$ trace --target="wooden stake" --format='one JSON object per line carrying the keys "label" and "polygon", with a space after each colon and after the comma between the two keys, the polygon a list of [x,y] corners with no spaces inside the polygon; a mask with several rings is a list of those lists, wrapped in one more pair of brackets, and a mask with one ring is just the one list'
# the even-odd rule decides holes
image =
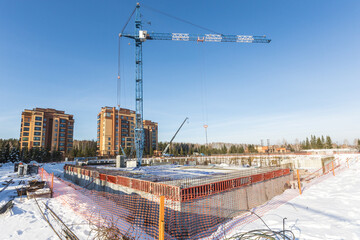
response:
{"label": "wooden stake", "polygon": [[302,194],[301,185],[300,178],[299,169],[297,169],[297,175],[298,181],[298,185],[300,196]]}
{"label": "wooden stake", "polygon": [[164,210],[165,197],[163,196],[161,196],[160,198],[160,202],[159,219],[159,240],[164,240],[164,232],[165,228],[164,217],[164,212],[165,208]]}
{"label": "wooden stake", "polygon": [[332,168],[333,174],[335,177],[334,165],[334,161],[332,161]]}

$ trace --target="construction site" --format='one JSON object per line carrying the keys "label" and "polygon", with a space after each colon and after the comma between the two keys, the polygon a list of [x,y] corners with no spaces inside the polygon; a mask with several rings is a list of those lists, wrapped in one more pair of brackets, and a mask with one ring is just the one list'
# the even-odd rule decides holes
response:
{"label": "construction site", "polygon": [[[70,152],[76,155],[73,143],[74,120],[72,115],[53,109],[45,109],[47,115],[38,108],[37,116],[32,116],[32,110],[26,110],[21,122],[20,150],[47,148],[53,148],[53,152],[44,152],[43,157],[55,158],[56,150],[64,154],[64,161],[24,161],[20,158],[0,165],[0,227],[6,239],[26,239],[30,234],[33,239],[72,239],[124,240],[151,239],[168,240],[197,239],[272,239],[276,240],[315,239],[338,239],[332,228],[337,224],[348,223],[344,228],[348,234],[345,239],[357,239],[356,235],[360,236],[358,220],[355,224],[359,211],[344,216],[333,211],[329,203],[338,196],[342,205],[351,207],[354,203],[343,196],[344,188],[360,200],[360,192],[356,191],[357,180],[344,186],[340,180],[347,181],[354,175],[360,172],[360,154],[356,148],[334,148],[330,140],[326,149],[287,151],[286,144],[271,152],[269,138],[267,147],[255,145],[260,151],[247,149],[238,154],[228,151],[224,143],[225,153],[209,155],[199,152],[177,156],[170,154],[171,147],[178,134],[190,117],[181,116],[182,123],[171,130],[171,136],[160,152],[158,148],[158,123],[144,118],[143,45],[153,41],[192,42],[198,44],[231,44],[269,44],[272,40],[264,35],[233,35],[220,33],[145,5],[146,10],[192,26],[208,33],[170,33],[147,31],[146,26],[152,24],[142,14],[142,4],[137,2],[118,35],[118,72],[116,76],[116,107],[103,107],[97,115],[97,141],[93,140],[97,156],[68,158]],[[121,92],[123,48],[121,42],[125,39],[134,46],[135,92],[135,111],[121,107]],[[205,150],[208,146],[208,126],[206,110],[202,109],[204,117],[203,124],[200,128],[205,131]],[[330,229],[318,235],[307,235],[310,229],[319,222],[321,227]],[[135,29],[127,29],[130,22]],[[167,121],[174,121],[175,116]],[[334,226],[326,225],[329,221]],[[17,153],[23,158],[24,154]]]}

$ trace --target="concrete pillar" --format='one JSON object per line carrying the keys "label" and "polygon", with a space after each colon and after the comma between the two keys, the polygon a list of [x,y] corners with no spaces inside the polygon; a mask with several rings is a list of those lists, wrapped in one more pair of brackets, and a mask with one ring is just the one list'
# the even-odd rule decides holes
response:
{"label": "concrete pillar", "polygon": [[115,164],[116,166],[114,167],[119,168],[125,168],[126,166],[125,160],[125,156],[123,155],[117,155],[116,158],[116,164]]}

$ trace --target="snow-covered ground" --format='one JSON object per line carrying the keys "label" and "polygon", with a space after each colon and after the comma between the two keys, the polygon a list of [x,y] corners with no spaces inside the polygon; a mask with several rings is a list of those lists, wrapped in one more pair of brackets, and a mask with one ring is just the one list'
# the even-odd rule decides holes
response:
{"label": "snow-covered ground", "polygon": [[[348,159],[351,167],[339,172],[334,177],[330,174],[325,180],[306,188],[302,195],[298,195],[295,189],[289,189],[279,196],[275,197],[272,201],[278,199],[278,203],[285,200],[276,208],[271,207],[272,211],[268,211],[261,217],[271,229],[280,231],[283,227],[283,218],[287,218],[285,224],[285,229],[293,231],[297,239],[360,239],[360,176],[360,166],[359,155],[339,155],[335,157],[344,165]],[[7,189],[0,193],[0,207],[10,199],[14,198],[14,207],[7,213],[0,215],[0,239],[58,239],[53,231],[42,217],[34,200],[16,197],[16,190],[21,180],[30,180],[37,177],[19,177],[14,173],[12,163],[0,167],[0,191],[4,182],[13,179],[14,182]],[[81,239],[92,239],[94,235],[88,222],[78,215],[70,208],[62,204],[61,200],[57,198],[38,200],[43,207],[42,202],[47,203],[74,232]],[[267,229],[260,219],[247,224],[243,222],[236,225],[224,236],[221,229],[214,233],[213,237],[228,238],[238,233],[258,229]],[[171,171],[178,171],[182,175],[214,174],[218,173],[217,167],[213,169],[198,169],[194,171],[186,168],[157,166],[150,170],[154,173],[171,174]],[[62,176],[64,163],[52,164],[43,164],[47,172]],[[141,171],[147,172],[143,168]]]}
{"label": "snow-covered ground", "polygon": [[[285,229],[293,231],[297,239],[360,239],[360,163],[357,156],[347,157],[351,159],[349,169],[345,169],[334,177],[330,175],[326,180],[310,187],[301,195],[296,197],[277,208],[266,213],[262,218],[271,229],[279,231],[283,229],[283,218],[287,218],[285,222]],[[227,233],[227,238],[241,232],[245,232],[256,229],[268,229],[260,219],[259,219],[246,225],[240,224],[231,232]],[[287,190],[284,195],[289,194],[291,190]],[[219,232],[213,235],[222,235]],[[347,158],[342,158],[343,161]]]}
{"label": "snow-covered ground", "polygon": [[[34,199],[27,199],[26,196],[21,198],[16,196],[16,188],[20,188],[19,182],[22,180],[31,180],[36,178],[35,176],[31,177],[18,177],[16,173],[13,172],[13,164],[6,164],[0,168],[0,191],[3,187],[2,183],[11,179],[13,179],[14,183],[10,184],[7,189],[0,193],[0,206],[2,206],[9,200],[13,199],[14,206],[11,210],[1,215],[0,216],[0,239],[22,239],[27,240],[34,239],[38,240],[53,239],[59,239],[43,218],[36,204]],[[80,239],[93,239],[88,237],[95,235],[88,222],[77,215],[69,208],[61,204],[61,202],[56,198],[44,199],[37,199],[43,210],[45,202],[67,225]],[[48,211],[44,213],[52,220],[52,218]]]}
{"label": "snow-covered ground", "polygon": [[148,175],[155,176],[167,178],[169,180],[176,180],[188,178],[188,179],[195,178],[200,178],[215,175],[223,175],[229,173],[237,172],[239,171],[252,169],[253,168],[238,166],[230,166],[227,164],[221,164],[217,165],[213,164],[206,166],[200,166],[202,165],[194,166],[187,166],[172,164],[166,164],[168,165],[148,166],[143,167],[136,169],[138,168],[116,168],[108,166],[96,166],[99,168],[112,170],[123,171],[128,171],[134,174],[138,174],[137,178],[141,178],[142,174],[145,179]]}

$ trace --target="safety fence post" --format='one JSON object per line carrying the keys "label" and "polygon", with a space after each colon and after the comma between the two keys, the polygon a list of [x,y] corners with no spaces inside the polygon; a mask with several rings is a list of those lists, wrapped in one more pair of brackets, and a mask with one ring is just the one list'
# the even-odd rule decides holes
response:
{"label": "safety fence post", "polygon": [[165,208],[164,210],[165,197],[163,196],[160,197],[160,201],[159,218],[159,240],[164,240],[164,232],[165,228],[164,217],[164,212]]}
{"label": "safety fence post", "polygon": [[332,161],[332,171],[334,176],[335,176],[334,165],[334,161]]}
{"label": "safety fence post", "polygon": [[299,169],[297,169],[297,173],[298,185],[300,196],[302,194],[301,185],[300,178]]}
{"label": "safety fence post", "polygon": [[53,190],[54,174],[55,173],[52,173],[51,180],[51,189]]}

